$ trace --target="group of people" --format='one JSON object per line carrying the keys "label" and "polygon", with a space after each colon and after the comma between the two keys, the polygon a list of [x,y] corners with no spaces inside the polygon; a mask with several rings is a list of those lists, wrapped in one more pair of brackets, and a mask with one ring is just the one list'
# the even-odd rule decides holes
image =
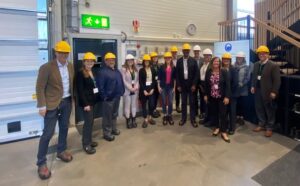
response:
{"label": "group of people", "polygon": [[[245,100],[248,94],[248,83],[252,73],[251,88],[251,93],[255,94],[255,106],[260,125],[253,130],[256,132],[265,131],[265,137],[271,137],[275,119],[276,100],[280,84],[280,75],[279,68],[269,60],[269,49],[265,46],[260,46],[257,50],[259,62],[255,63],[253,72],[250,71],[245,59],[245,55],[242,51],[237,54],[235,63],[232,62],[232,57],[230,53],[224,53],[221,58],[213,56],[212,51],[208,48],[201,52],[201,48],[197,45],[193,47],[194,57],[190,56],[191,46],[185,43],[182,47],[183,56],[177,60],[177,46],[171,47],[171,51],[163,55],[164,62],[160,66],[158,62],[158,53],[144,54],[142,61],[142,68],[137,66],[134,55],[128,54],[121,70],[117,69],[115,54],[109,52],[104,57],[104,64],[98,72],[94,72],[92,69],[96,61],[96,56],[90,52],[85,53],[82,67],[75,76],[74,87],[78,104],[83,110],[84,122],[82,136],[82,144],[84,151],[88,154],[95,154],[98,143],[92,140],[92,131],[94,119],[94,105],[101,100],[103,115],[102,123],[103,133],[103,138],[108,141],[113,141],[120,133],[116,124],[121,96],[123,97],[124,105],[124,115],[126,119],[126,125],[129,130],[138,126],[136,119],[137,109],[140,102],[144,120],[141,125],[144,128],[156,124],[155,118],[160,117],[160,113],[157,109],[160,96],[161,97],[162,113],[162,125],[175,125],[172,115],[173,109],[173,98],[175,94],[176,106],[176,111],[181,112],[180,127],[187,123],[187,105],[189,105],[190,122],[193,127],[197,127],[196,114],[205,126],[213,127],[212,136],[220,134],[223,140],[229,143],[230,141],[228,134],[234,135],[237,122],[243,125],[246,105]],[[46,159],[49,143],[53,135],[57,120],[59,125],[59,130],[57,150],[57,158],[65,162],[70,162],[73,158],[71,153],[67,151],[67,137],[69,121],[72,105],[74,72],[72,64],[68,63],[67,59],[71,49],[68,43],[60,40],[55,47],[55,59],[41,66],[38,75],[36,89],[38,106],[40,115],[44,117],[44,126],[43,133],[40,139],[37,158],[38,174],[41,179],[47,179],[52,175],[47,166]]]}

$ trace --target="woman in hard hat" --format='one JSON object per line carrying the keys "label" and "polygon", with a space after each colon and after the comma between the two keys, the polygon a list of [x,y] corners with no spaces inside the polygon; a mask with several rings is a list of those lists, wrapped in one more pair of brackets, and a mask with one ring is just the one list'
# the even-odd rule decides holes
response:
{"label": "woman in hard hat", "polygon": [[200,117],[202,124],[207,127],[211,127],[211,122],[210,124],[209,118],[208,105],[205,103],[204,98],[205,77],[207,71],[210,67],[210,63],[212,58],[213,53],[212,53],[211,49],[207,48],[204,50],[203,51],[203,55],[204,57],[203,62],[200,66],[199,68],[200,76],[199,86],[200,90]]}
{"label": "woman in hard hat", "polygon": [[150,56],[151,58],[151,66],[154,70],[155,74],[155,89],[153,94],[154,100],[154,106],[153,104],[154,108],[153,115],[151,115],[155,118],[161,117],[160,116],[160,114],[158,110],[157,111],[157,107],[159,96],[160,95],[158,90],[157,87],[157,81],[158,77],[157,76],[159,67],[158,62],[158,54],[155,52],[151,52]]}
{"label": "woman in hard hat", "polygon": [[219,57],[214,57],[211,62],[211,68],[207,72],[205,78],[204,98],[205,102],[209,104],[210,113],[213,117],[210,118],[212,124],[216,127],[213,131],[212,135],[217,136],[221,131],[221,136],[224,141],[230,143],[230,139],[228,138],[227,133],[228,125],[226,117],[227,109],[227,105],[229,104],[230,90],[230,82],[228,74],[225,69],[221,69],[221,61]]}
{"label": "woman in hard hat", "polygon": [[77,77],[77,84],[78,100],[79,106],[83,108],[83,112],[84,122],[82,134],[82,143],[84,151],[88,154],[94,154],[96,151],[95,147],[98,145],[97,142],[93,142],[92,139],[92,134],[94,119],[94,106],[96,102],[98,96],[98,89],[96,85],[95,77],[93,72],[92,69],[96,61],[96,58],[94,54],[90,52],[86,52],[83,58],[83,65],[76,77]]}
{"label": "woman in hard hat", "polygon": [[228,132],[231,136],[232,135],[235,133],[236,125],[236,102],[238,95],[238,73],[236,69],[232,64],[232,57],[230,53],[224,53],[222,56],[222,68],[226,70],[228,73],[230,81],[230,91],[231,89],[230,103],[228,109],[229,121],[229,125]]}
{"label": "woman in hard hat", "polygon": [[[177,52],[178,54],[178,48],[176,46],[172,46],[171,48],[172,60],[173,66],[176,68],[178,57]],[[175,99],[176,111],[179,113],[181,113],[180,98],[180,93],[177,88],[176,86],[175,89]]]}
{"label": "woman in hard hat", "polygon": [[174,125],[174,122],[172,117],[173,97],[175,86],[175,76],[176,72],[172,62],[172,55],[169,51],[164,54],[165,65],[161,66],[158,72],[158,89],[162,97],[162,101],[163,115],[164,113],[163,120],[163,125],[167,125],[168,122],[170,125]]}
{"label": "woman in hard hat", "polygon": [[[154,108],[154,98],[153,96],[156,84],[155,73],[154,69],[150,66],[151,57],[147,54],[146,53],[143,57],[143,66],[139,71],[139,87],[140,85],[139,94],[139,100],[141,101],[143,114],[144,120],[142,127],[145,128],[148,126],[148,122],[149,123],[153,125],[157,123],[152,119],[152,116]],[[147,110],[147,106],[148,104],[148,108]]]}
{"label": "woman in hard hat", "polygon": [[249,67],[246,63],[245,55],[243,52],[239,52],[238,54],[237,52],[235,66],[237,70],[238,74],[238,90],[237,105],[234,107],[237,111],[237,123],[241,125],[244,125],[244,118],[246,107],[246,99],[248,95],[248,83],[250,79]]}
{"label": "woman in hard hat", "polygon": [[125,87],[125,92],[123,96],[124,100],[124,112],[126,119],[126,125],[128,129],[135,128],[137,127],[136,119],[137,99],[137,94],[139,89],[138,76],[138,71],[135,65],[135,59],[133,55],[129,54],[126,57],[125,62],[122,69],[122,74],[123,80]]}

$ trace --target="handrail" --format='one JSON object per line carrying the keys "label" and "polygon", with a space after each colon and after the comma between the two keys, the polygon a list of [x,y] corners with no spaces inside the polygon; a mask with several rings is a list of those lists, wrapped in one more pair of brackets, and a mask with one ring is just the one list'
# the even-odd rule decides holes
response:
{"label": "handrail", "polygon": [[235,22],[242,21],[247,19],[247,17],[241,17],[243,18],[239,18],[225,21],[219,22],[218,21],[218,25],[222,25],[227,24],[225,25]]}
{"label": "handrail", "polygon": [[274,33],[283,39],[287,41],[293,45],[299,48],[300,48],[300,42],[294,39],[293,38],[286,35],[279,30],[276,29],[262,21],[255,18],[250,17],[252,18],[250,19],[257,23],[261,25],[259,26],[263,26],[266,29]]}
{"label": "handrail", "polygon": [[278,27],[278,29],[287,33],[291,35],[297,39],[300,39],[300,34],[297,33],[293,31],[286,27],[279,24],[274,23],[276,22],[270,21],[268,21],[266,22],[271,24],[271,26]]}

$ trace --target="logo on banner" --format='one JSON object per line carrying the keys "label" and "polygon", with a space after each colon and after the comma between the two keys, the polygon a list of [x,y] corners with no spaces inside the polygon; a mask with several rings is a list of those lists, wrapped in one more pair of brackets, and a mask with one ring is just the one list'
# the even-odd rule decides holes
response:
{"label": "logo on banner", "polygon": [[232,49],[232,45],[230,43],[226,43],[225,46],[225,51],[230,52]]}

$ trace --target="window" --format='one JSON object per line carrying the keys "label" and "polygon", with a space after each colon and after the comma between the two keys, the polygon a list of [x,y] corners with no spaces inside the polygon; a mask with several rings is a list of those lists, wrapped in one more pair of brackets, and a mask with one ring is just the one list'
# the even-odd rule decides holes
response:
{"label": "window", "polygon": [[39,57],[40,61],[42,64],[47,62],[48,60],[49,53],[48,50],[48,30],[47,11],[47,0],[37,0],[37,4],[38,20],[38,24],[37,22],[38,28],[38,32],[39,50]]}

